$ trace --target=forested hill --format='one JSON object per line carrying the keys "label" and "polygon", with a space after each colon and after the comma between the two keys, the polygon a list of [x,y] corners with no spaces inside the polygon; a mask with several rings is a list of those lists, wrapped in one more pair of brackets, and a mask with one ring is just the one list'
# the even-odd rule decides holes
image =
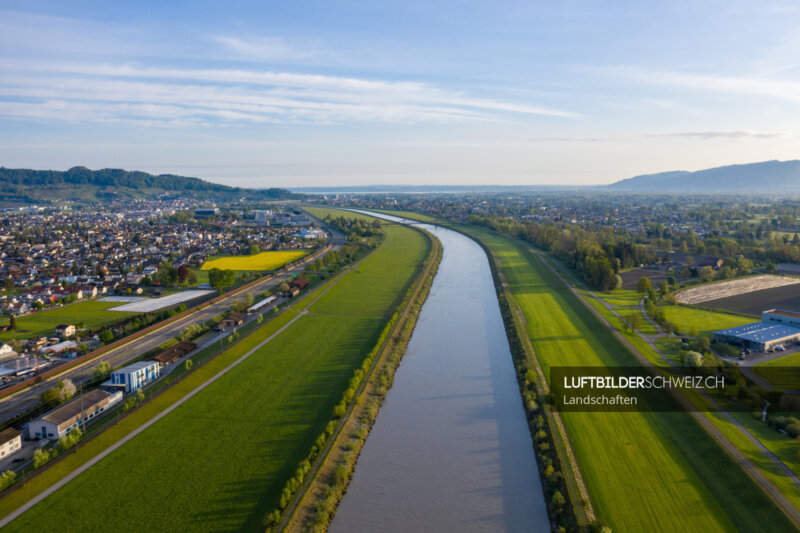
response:
{"label": "forested hill", "polygon": [[246,189],[216,184],[197,178],[177,176],[169,174],[153,175],[145,172],[116,169],[91,170],[85,167],[75,167],[65,171],[21,169],[11,169],[0,166],[0,186],[2,190],[0,201],[26,202],[46,202],[60,200],[89,201],[132,198],[144,198],[163,193],[175,193],[201,197],[212,197],[227,199],[245,196],[256,200],[289,199],[302,196],[283,189]]}
{"label": "forested hill", "polygon": [[608,186],[610,190],[625,191],[698,193],[755,193],[796,194],[800,193],[800,160],[785,161],[772,161],[717,167],[693,172],[679,171],[637,176],[619,181]]}

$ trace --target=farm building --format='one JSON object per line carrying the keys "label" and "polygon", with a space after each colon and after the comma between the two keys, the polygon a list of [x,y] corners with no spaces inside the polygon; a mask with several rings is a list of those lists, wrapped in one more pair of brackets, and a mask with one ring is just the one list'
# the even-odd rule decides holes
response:
{"label": "farm building", "polygon": [[0,432],[0,460],[18,451],[21,447],[21,433],[13,428],[9,428]]}
{"label": "farm building", "polygon": [[193,350],[197,346],[194,342],[184,341],[176,344],[170,347],[158,354],[152,357],[151,360],[157,362],[162,367],[174,362]]}
{"label": "farm building", "polygon": [[290,287],[296,287],[301,290],[307,288],[309,284],[309,280],[305,278],[300,277],[291,282]]}
{"label": "farm building", "polygon": [[102,384],[105,387],[112,387],[124,389],[125,392],[135,391],[159,377],[160,373],[160,363],[153,361],[141,361],[122,368],[111,373],[110,380]]}
{"label": "farm building", "polygon": [[33,439],[47,438],[51,439],[60,437],[68,433],[73,429],[81,427],[87,422],[121,400],[123,395],[122,391],[111,393],[97,389],[73,400],[49,412],[40,418],[26,424],[28,438]]}
{"label": "farm building", "polygon": [[243,313],[231,313],[229,316],[222,320],[221,325],[224,327],[231,327],[241,325],[244,321],[246,317]]}
{"label": "farm building", "polygon": [[777,345],[800,342],[800,313],[791,311],[773,309],[762,312],[762,321],[712,332],[713,341],[725,343],[760,352],[766,351]]}

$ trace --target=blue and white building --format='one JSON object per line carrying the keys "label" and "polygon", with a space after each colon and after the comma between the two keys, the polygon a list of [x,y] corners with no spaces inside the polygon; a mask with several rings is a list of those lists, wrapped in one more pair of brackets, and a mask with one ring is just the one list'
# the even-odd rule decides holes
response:
{"label": "blue and white building", "polygon": [[141,361],[122,368],[111,373],[110,380],[102,385],[122,389],[126,392],[130,392],[135,391],[147,384],[158,378],[160,374],[160,366],[158,362],[154,361]]}
{"label": "blue and white building", "polygon": [[712,332],[713,341],[725,343],[760,352],[766,351],[777,345],[781,345],[800,342],[800,312],[773,309],[762,312],[762,321]]}

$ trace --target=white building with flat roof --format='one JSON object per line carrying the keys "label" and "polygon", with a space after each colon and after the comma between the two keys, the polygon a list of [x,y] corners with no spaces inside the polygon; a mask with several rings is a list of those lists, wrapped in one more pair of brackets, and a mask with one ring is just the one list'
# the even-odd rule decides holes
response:
{"label": "white building with flat roof", "polygon": [[124,389],[125,393],[137,390],[147,384],[158,378],[160,374],[160,366],[158,362],[154,361],[141,361],[122,368],[111,373],[110,380],[102,385]]}

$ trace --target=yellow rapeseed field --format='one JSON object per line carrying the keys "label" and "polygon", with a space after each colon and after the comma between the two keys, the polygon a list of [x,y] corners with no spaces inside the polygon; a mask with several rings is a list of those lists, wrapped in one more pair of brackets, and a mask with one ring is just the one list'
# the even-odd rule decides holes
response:
{"label": "yellow rapeseed field", "polygon": [[223,270],[248,271],[252,270],[259,271],[276,269],[291,261],[293,261],[307,255],[308,251],[298,250],[293,250],[289,251],[266,251],[258,254],[247,256],[231,256],[213,257],[208,260],[202,265],[201,270],[210,270],[214,268],[218,268]]}

